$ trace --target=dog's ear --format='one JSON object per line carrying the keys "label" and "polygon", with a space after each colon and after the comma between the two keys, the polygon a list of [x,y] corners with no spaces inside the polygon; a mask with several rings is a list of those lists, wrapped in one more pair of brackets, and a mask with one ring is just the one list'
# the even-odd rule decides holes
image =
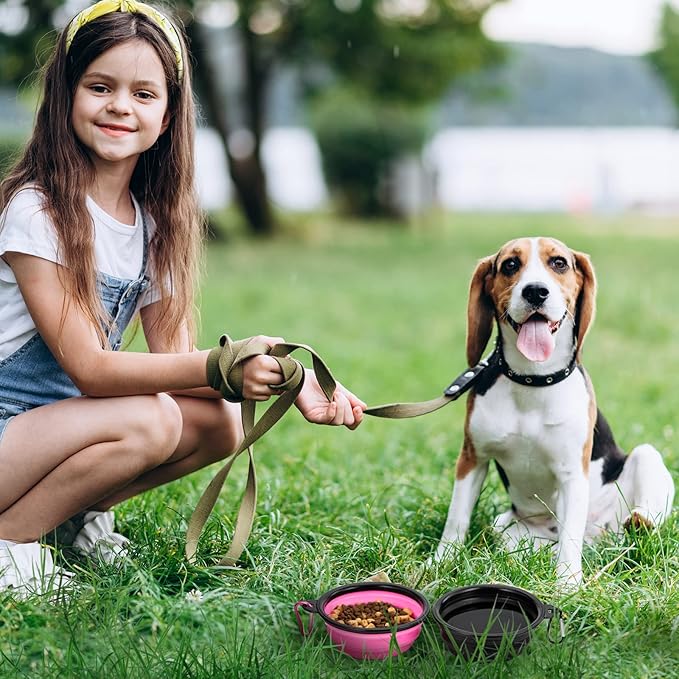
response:
{"label": "dog's ear", "polygon": [[578,280],[579,288],[578,298],[576,304],[575,326],[577,335],[577,353],[576,357],[578,361],[580,360],[584,339],[593,320],[595,315],[596,279],[590,257],[586,254],[574,251],[573,253],[576,266],[576,275]]}
{"label": "dog's ear", "polygon": [[481,260],[477,266],[471,279],[467,313],[467,330],[466,347],[468,366],[473,367],[478,363],[491,336],[495,311],[489,292],[492,279],[495,256],[490,256]]}

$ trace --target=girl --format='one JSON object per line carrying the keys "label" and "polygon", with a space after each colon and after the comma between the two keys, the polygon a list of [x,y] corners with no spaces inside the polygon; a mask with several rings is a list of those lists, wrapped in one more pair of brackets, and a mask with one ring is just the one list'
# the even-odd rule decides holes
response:
{"label": "girl", "polygon": [[[42,590],[47,576],[65,579],[37,539],[78,514],[74,548],[110,560],[124,548],[126,539],[113,531],[112,506],[137,494],[191,473],[234,452],[242,438],[238,404],[227,403],[207,384],[205,352],[193,348],[192,304],[201,229],[193,182],[194,111],[189,63],[183,36],[167,16],[151,6],[130,0],[103,0],[75,16],[61,36],[45,73],[44,92],[33,134],[21,159],[0,186],[0,255],[0,586]],[[329,404],[310,370],[296,405],[309,422],[357,427],[366,405],[340,385]],[[278,363],[269,356],[254,356],[244,366],[243,398],[266,400],[282,380]],[[138,311],[150,353],[119,352],[122,332]],[[269,346],[283,340],[267,336]]]}

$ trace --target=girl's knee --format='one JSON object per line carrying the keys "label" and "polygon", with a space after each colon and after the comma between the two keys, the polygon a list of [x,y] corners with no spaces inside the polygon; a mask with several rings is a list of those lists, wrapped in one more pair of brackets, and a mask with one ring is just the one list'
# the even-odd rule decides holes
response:
{"label": "girl's knee", "polygon": [[164,438],[173,451],[176,447],[181,437],[183,425],[183,420],[181,410],[175,400],[168,394],[163,393],[155,395],[156,402],[154,405],[157,411],[158,422],[159,426],[164,432]]}
{"label": "girl's knee", "polygon": [[133,411],[128,433],[135,449],[143,462],[143,466],[147,469],[153,468],[165,462],[172,454],[178,445],[182,431],[182,415],[179,407],[172,397],[163,393],[141,397],[132,407]]}
{"label": "girl's knee", "polygon": [[239,409],[222,400],[210,400],[204,404],[201,416],[196,424],[199,428],[197,434],[200,441],[200,447],[206,450],[213,451],[213,461],[222,459],[235,451],[240,444],[243,436]]}

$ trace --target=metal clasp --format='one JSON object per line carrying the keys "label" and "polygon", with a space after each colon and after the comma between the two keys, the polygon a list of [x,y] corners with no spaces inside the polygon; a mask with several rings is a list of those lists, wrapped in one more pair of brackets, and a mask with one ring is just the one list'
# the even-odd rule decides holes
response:
{"label": "metal clasp", "polygon": [[[304,600],[300,600],[293,605],[294,612],[297,620],[298,628],[302,636],[306,638],[313,632],[314,613],[316,610],[315,602]],[[303,621],[299,611],[300,607],[309,614],[309,619],[308,628],[305,629]]]}
{"label": "metal clasp", "polygon": [[[556,644],[561,643],[565,637],[566,632],[563,612],[559,609],[552,606],[546,606],[545,609],[544,617],[548,619],[547,636],[548,639],[551,643]],[[559,629],[558,636],[555,640],[553,632],[551,632],[553,623],[556,618],[559,622]]]}

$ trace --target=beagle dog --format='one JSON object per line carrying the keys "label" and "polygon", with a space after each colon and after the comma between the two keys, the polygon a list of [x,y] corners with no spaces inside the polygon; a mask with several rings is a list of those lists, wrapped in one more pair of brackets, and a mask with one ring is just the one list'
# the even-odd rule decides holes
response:
{"label": "beagle dog", "polygon": [[473,274],[469,294],[466,349],[469,367],[478,364],[496,324],[497,338],[495,349],[468,394],[463,444],[456,466],[456,479],[446,522],[435,559],[443,559],[452,544],[463,542],[491,458],[511,499],[511,509],[495,518],[494,526],[510,550],[526,537],[535,545],[554,544],[558,583],[576,586],[582,579],[582,544],[607,529],[615,531],[628,524],[660,525],[672,510],[674,483],[657,450],[649,444],[639,445],[626,457],[615,442],[608,424],[598,409],[592,384],[580,361],[583,342],[594,317],[596,281],[589,257],[551,238],[522,238],[505,244],[497,254],[482,259]]}

